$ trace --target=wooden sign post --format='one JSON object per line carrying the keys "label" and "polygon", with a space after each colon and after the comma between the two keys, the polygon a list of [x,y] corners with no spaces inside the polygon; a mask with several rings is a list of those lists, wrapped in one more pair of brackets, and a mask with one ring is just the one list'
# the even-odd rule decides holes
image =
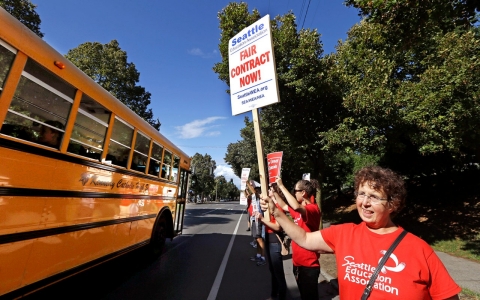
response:
{"label": "wooden sign post", "polygon": [[[264,195],[268,195],[267,177],[265,173],[265,169],[263,145],[259,117],[258,113],[258,109],[252,109],[254,128],[256,144],[257,156],[260,181],[262,193]],[[266,220],[270,220],[269,210],[264,212],[264,216]]]}
{"label": "wooden sign post", "polygon": [[[251,110],[253,115],[254,128],[255,134],[260,181],[263,196],[268,194],[267,177],[265,173],[265,158],[263,148],[258,108],[279,102],[278,83],[273,49],[273,45],[270,21],[269,15],[267,15],[245,28],[229,40],[229,66],[230,88],[232,115],[237,115]],[[271,220],[267,210],[264,217]]]}

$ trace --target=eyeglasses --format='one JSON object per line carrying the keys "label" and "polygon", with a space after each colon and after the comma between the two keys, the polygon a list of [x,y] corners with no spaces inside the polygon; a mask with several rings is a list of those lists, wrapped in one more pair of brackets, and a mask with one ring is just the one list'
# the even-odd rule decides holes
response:
{"label": "eyeglasses", "polygon": [[382,200],[383,201],[387,201],[389,199],[387,198],[379,198],[378,196],[372,195],[367,195],[366,193],[362,192],[358,193],[356,193],[356,198],[362,201],[366,199],[370,201],[373,204],[380,204]]}
{"label": "eyeglasses", "polygon": [[298,192],[304,191],[305,190],[301,190],[293,189],[292,192],[292,194],[294,194]]}

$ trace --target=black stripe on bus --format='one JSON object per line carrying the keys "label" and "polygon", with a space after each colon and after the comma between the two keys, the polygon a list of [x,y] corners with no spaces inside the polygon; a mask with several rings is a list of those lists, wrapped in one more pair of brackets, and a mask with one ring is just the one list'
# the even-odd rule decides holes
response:
{"label": "black stripe on bus", "polygon": [[55,283],[59,281],[91,268],[106,262],[112,259],[132,251],[149,244],[149,240],[147,240],[142,242],[112,253],[81,265],[46,278],[23,287],[3,295],[0,295],[0,299],[17,299],[23,297],[32,293],[42,288],[46,287]]}
{"label": "black stripe on bus", "polygon": [[0,187],[0,196],[13,196],[36,197],[49,197],[72,198],[103,198],[126,199],[136,199],[159,200],[175,200],[175,197],[165,196],[157,196],[141,194],[123,194],[113,193],[91,192],[61,190],[34,189],[24,188],[4,187]]}
{"label": "black stripe on bus", "polygon": [[3,147],[23,152],[42,156],[46,157],[60,160],[72,163],[79,164],[100,169],[107,171],[123,174],[131,176],[138,177],[155,181],[168,183],[172,184],[173,182],[160,178],[132,171],[103,164],[102,163],[74,156],[61,153],[57,151],[54,151],[26,144],[7,139],[0,138],[0,147]]}
{"label": "black stripe on bus", "polygon": [[148,219],[156,218],[157,214],[150,214],[146,215],[126,218],[122,218],[104,221],[94,222],[53,228],[23,232],[0,235],[0,245],[3,244],[16,242],[23,241],[51,236],[68,233],[95,228],[131,222]]}

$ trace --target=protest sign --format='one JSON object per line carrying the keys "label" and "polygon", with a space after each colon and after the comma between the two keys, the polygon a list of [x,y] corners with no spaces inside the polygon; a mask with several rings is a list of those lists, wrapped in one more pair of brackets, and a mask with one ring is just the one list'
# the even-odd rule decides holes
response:
{"label": "protest sign", "polygon": [[243,191],[243,189],[240,193],[240,205],[246,205],[248,204],[248,200]]}
{"label": "protest sign", "polygon": [[250,170],[250,168],[242,168],[241,178],[240,197],[240,205],[247,205],[247,198],[244,193],[244,192],[246,188],[246,182],[247,182]]}
{"label": "protest sign", "polygon": [[279,102],[277,77],[273,52],[271,28],[269,14],[258,20],[258,21],[247,27],[229,40],[229,60],[230,88],[232,115],[235,115],[278,102]]}
{"label": "protest sign", "polygon": [[280,176],[282,158],[283,152],[272,152],[274,153],[267,154],[267,161],[269,178],[269,182],[270,184],[275,182],[277,176]]}

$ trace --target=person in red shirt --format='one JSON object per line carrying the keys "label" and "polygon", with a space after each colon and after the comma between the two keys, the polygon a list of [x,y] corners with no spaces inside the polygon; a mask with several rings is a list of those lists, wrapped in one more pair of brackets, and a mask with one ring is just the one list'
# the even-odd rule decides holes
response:
{"label": "person in red shirt", "polygon": [[254,219],[254,215],[252,203],[252,196],[247,187],[247,189],[245,189],[244,193],[247,198],[247,200],[248,226],[247,231],[251,231],[251,235],[253,239],[250,243],[251,246],[255,248],[257,248],[257,243],[256,239],[254,235],[254,231],[252,229],[252,219]]}
{"label": "person in red shirt", "polygon": [[[282,229],[275,220],[275,218],[271,215],[269,221],[263,218],[262,213],[257,213],[256,218],[265,225],[266,232],[265,237],[265,251],[271,277],[271,296],[268,300],[278,299],[279,300],[285,300],[287,288],[283,264],[282,249],[282,245],[277,235],[281,233]],[[279,199],[279,195],[274,195],[274,191],[271,186],[269,189],[269,196],[275,199]]]}
{"label": "person in red shirt", "polygon": [[[284,196],[288,203],[283,202],[281,197],[277,201],[278,205],[284,211],[288,211],[296,224],[301,228],[307,232],[311,232],[318,231],[320,224],[320,220],[321,212],[314,200],[314,196],[316,192],[316,188],[309,180],[300,180],[295,185],[294,190],[291,195],[282,182],[281,178],[277,177],[275,185]],[[292,255],[293,269],[302,300],[319,300],[318,287],[318,279],[320,274],[319,253],[302,248],[294,240],[291,245],[292,247]]]}
{"label": "person in red shirt", "polygon": [[247,199],[247,209],[248,215],[247,222],[248,226],[246,231],[251,231],[251,221],[250,221],[252,214],[252,208],[251,204],[252,200],[250,195],[249,194],[248,189],[245,189],[244,193]]}
{"label": "person in red shirt", "polygon": [[[406,191],[403,179],[391,170],[375,166],[361,168],[356,174],[354,186],[356,207],[362,221],[359,225],[350,223],[331,226],[320,231],[308,232],[293,223],[274,203],[267,195],[262,197],[261,205],[263,210],[267,209],[293,241],[303,248],[314,251],[335,253],[336,257],[340,299],[360,299],[370,278],[375,271],[379,262],[396,238],[402,233],[403,229],[394,223],[392,219],[405,205]],[[461,290],[451,277],[443,264],[432,248],[425,241],[408,232],[389,257],[375,281],[368,299],[449,299],[459,299],[458,294]]]}

